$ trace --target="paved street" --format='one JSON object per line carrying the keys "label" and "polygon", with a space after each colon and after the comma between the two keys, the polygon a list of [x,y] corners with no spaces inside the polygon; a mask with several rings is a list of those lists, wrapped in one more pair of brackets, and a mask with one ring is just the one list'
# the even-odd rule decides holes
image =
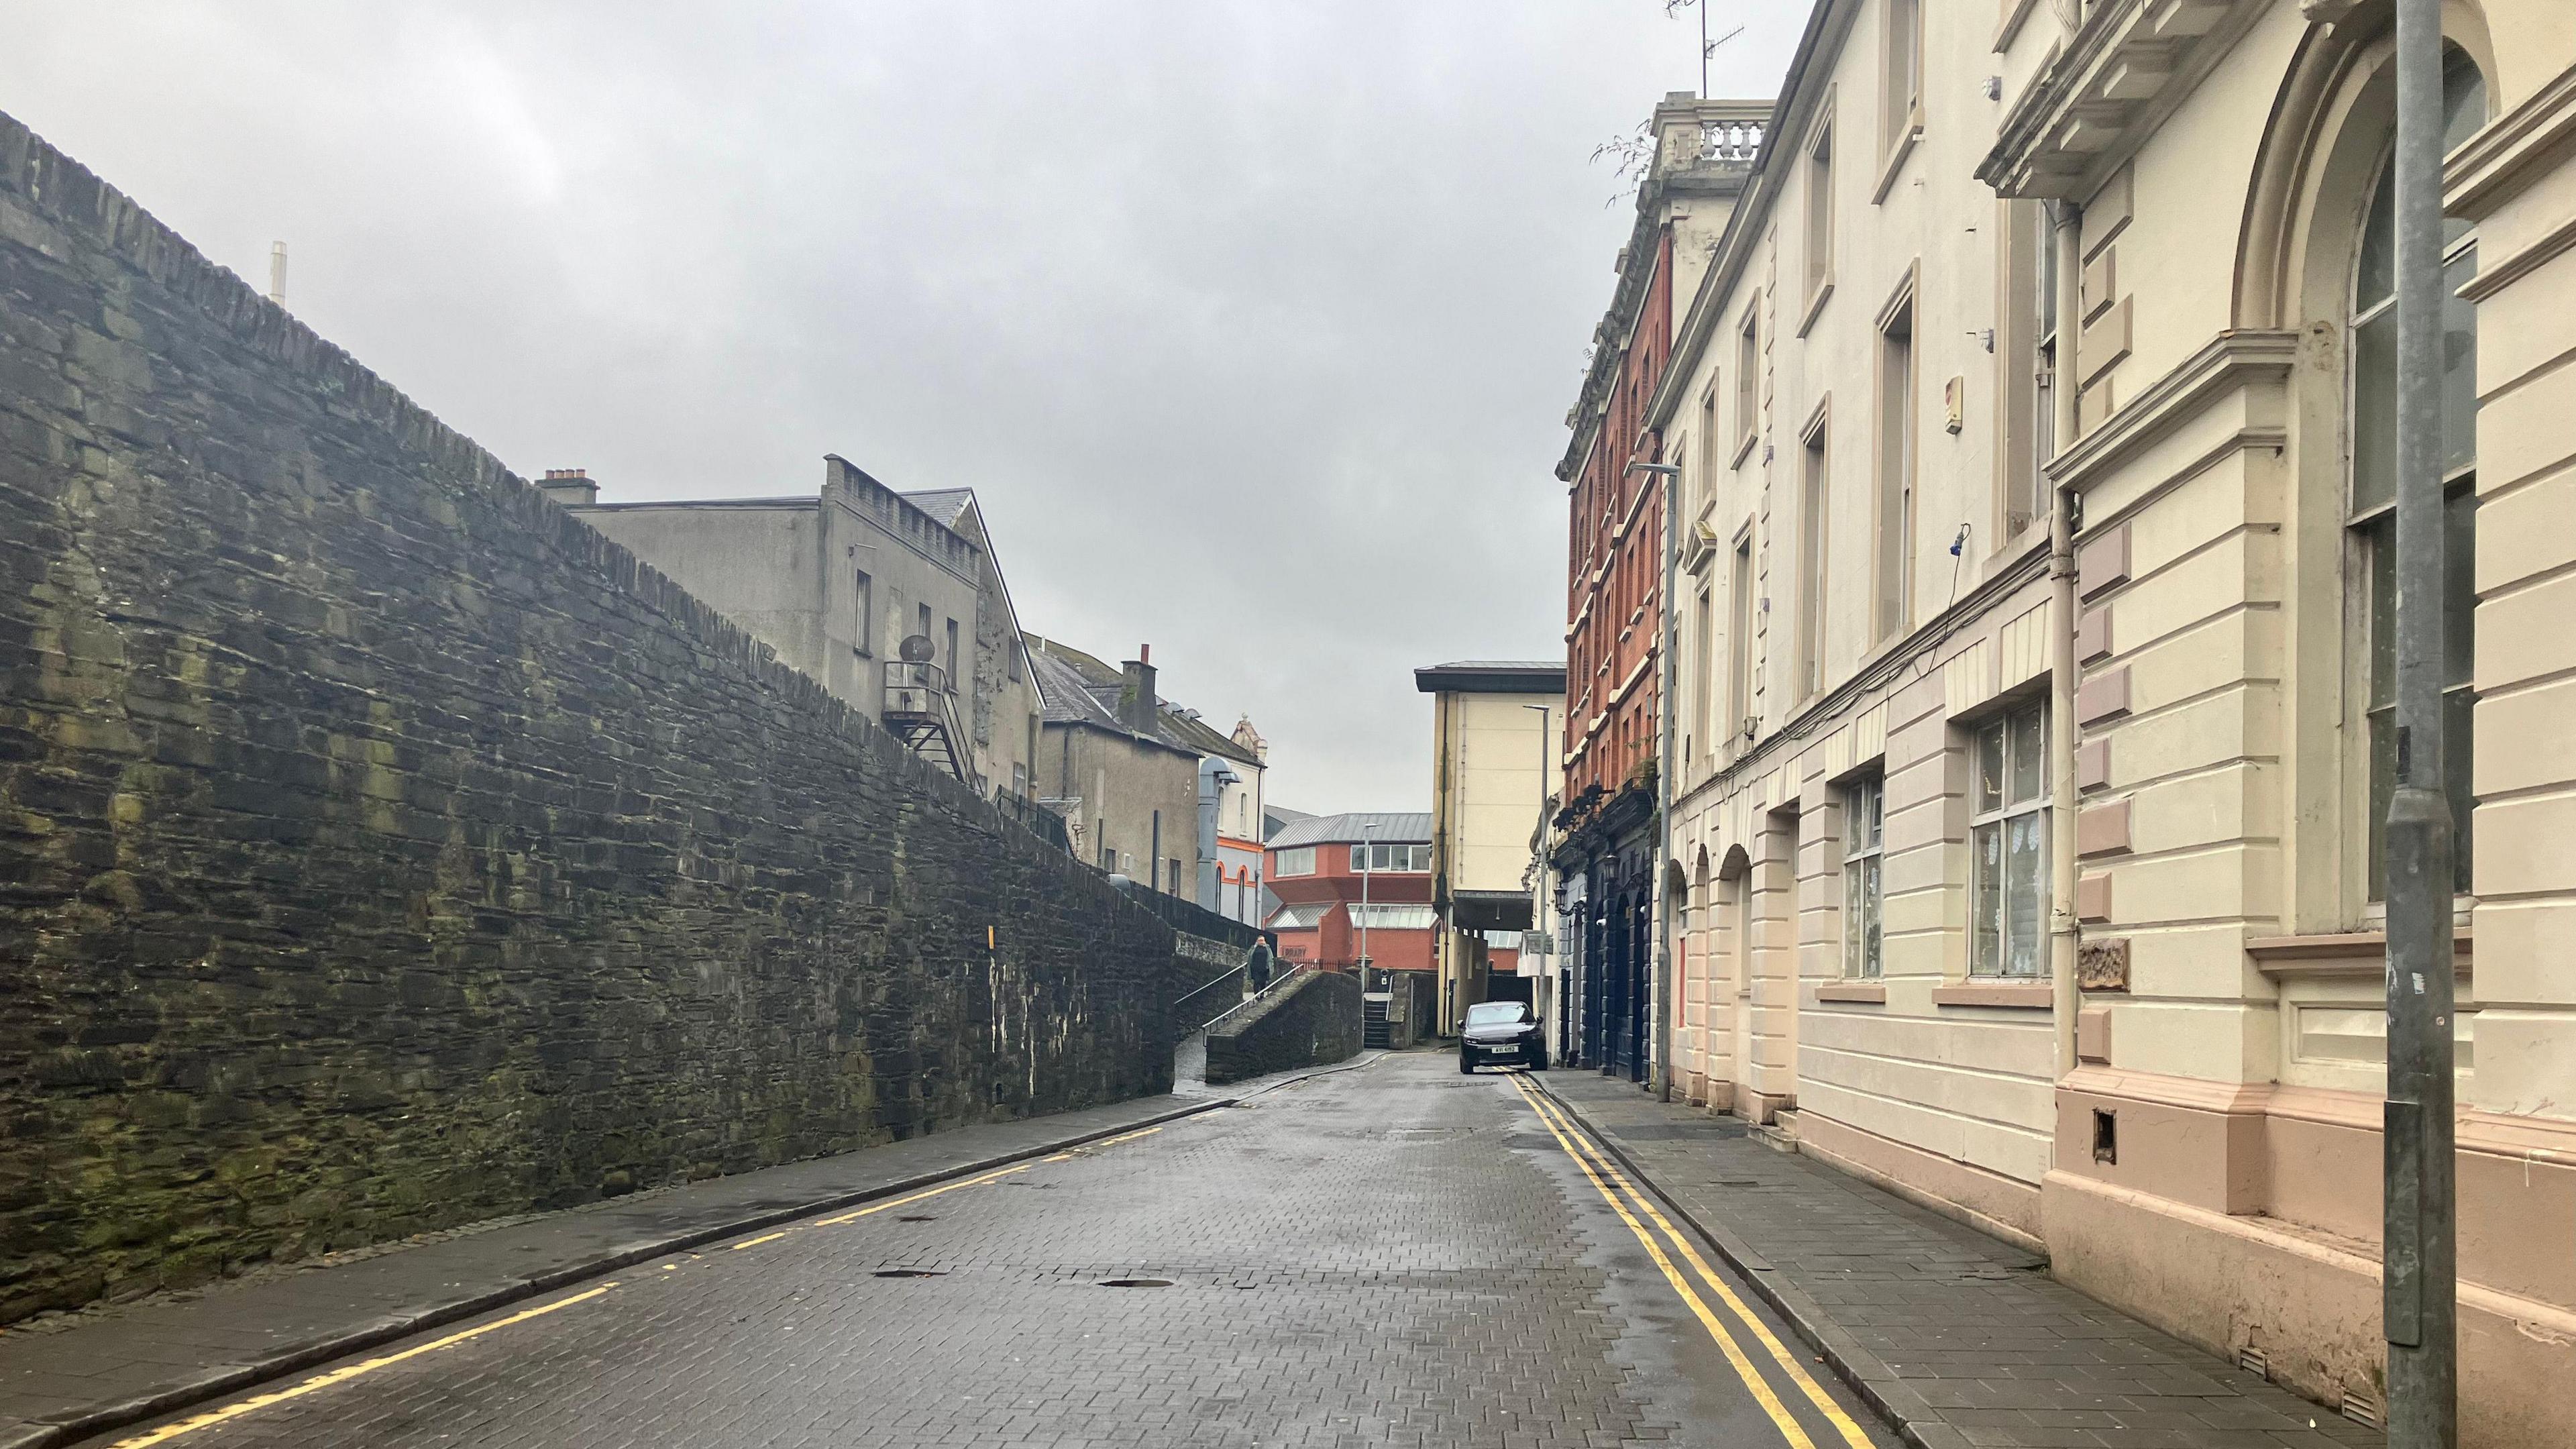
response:
{"label": "paved street", "polygon": [[994,1444],[1605,1446],[1635,1443],[1856,1448],[1894,1443],[1774,1320],[1753,1315],[1754,1296],[1622,1194],[1608,1164],[1578,1157],[1513,1074],[1460,1077],[1450,1056],[1412,1053],[1303,1082],[1230,1108],[954,1184],[675,1255],[94,1444],[265,1445],[905,1445]]}

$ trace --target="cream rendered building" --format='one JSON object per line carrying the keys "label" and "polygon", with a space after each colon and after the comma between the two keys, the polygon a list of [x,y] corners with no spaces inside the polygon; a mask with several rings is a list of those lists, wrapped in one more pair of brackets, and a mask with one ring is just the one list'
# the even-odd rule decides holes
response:
{"label": "cream rendered building", "polygon": [[[1527,873],[1543,803],[1557,790],[1565,671],[1558,663],[1466,661],[1416,669],[1417,690],[1432,696],[1434,707],[1432,851],[1435,962],[1440,982],[1438,1032],[1455,1035],[1467,1007],[1489,998],[1490,933],[1524,933],[1535,925]],[[1528,998],[1543,1015],[1552,1008],[1535,962],[1515,951],[1509,995]]]}
{"label": "cream rendered building", "polygon": [[[2377,1412],[2382,1353],[2377,1275],[2384,1029],[2372,824],[2384,781],[2386,276],[2380,197],[2394,114],[2388,0],[1827,0],[1817,7],[1754,178],[1691,306],[1652,420],[1683,476],[1673,869],[1685,901],[1669,1070],[1679,1092],[1765,1121],[1809,1151],[2048,1254],[2061,1278],[2361,1418]],[[2576,7],[2561,0],[2451,0],[2452,462],[2455,789],[2469,852],[2459,903],[2462,1440],[2499,1448],[2576,1440],[2556,1385],[2576,1368],[2576,743],[2576,136]]]}

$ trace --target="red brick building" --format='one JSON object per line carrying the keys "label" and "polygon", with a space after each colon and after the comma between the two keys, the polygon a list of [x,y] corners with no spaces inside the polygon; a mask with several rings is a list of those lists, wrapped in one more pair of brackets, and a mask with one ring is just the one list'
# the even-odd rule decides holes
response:
{"label": "red brick building", "polygon": [[1313,817],[1285,825],[1267,843],[1269,888],[1282,904],[1266,925],[1278,933],[1282,960],[1289,964],[1350,971],[1359,963],[1364,920],[1369,961],[1381,969],[1429,973],[1435,970],[1431,859],[1432,822],[1430,814],[1376,812]]}
{"label": "red brick building", "polygon": [[[1703,100],[1679,93],[1655,108],[1632,231],[1609,310],[1595,333],[1592,362],[1568,422],[1573,434],[1556,474],[1570,486],[1564,785],[1550,855],[1561,880],[1559,911],[1567,941],[1556,989],[1579,1011],[1577,1060],[1645,1080],[1652,1055],[1654,860],[1660,817],[1657,776],[1667,476],[1638,468],[1719,445],[1714,437],[1671,446],[1644,422],[1667,369],[1676,332],[1673,297],[1695,295],[1710,254],[1745,187],[1769,103]],[[1700,479],[1684,478],[1681,507],[1691,508]]]}

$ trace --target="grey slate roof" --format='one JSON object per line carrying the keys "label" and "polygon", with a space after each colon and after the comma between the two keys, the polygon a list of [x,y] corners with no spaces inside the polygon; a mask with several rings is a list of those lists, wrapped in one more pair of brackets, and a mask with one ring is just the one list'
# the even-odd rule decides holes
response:
{"label": "grey slate roof", "polygon": [[968,489],[946,489],[902,493],[902,497],[944,526],[954,528],[973,498],[973,492]]}
{"label": "grey slate roof", "polygon": [[[1118,713],[1118,702],[1125,683],[1123,670],[1068,646],[1033,635],[1025,635],[1044,698],[1043,719],[1051,723],[1078,724],[1132,735]],[[1255,765],[1261,762],[1229,736],[1197,720],[1185,718],[1169,700],[1158,696],[1156,743],[1198,755],[1211,755]]]}
{"label": "grey slate roof", "polygon": [[[1355,812],[1303,819],[1287,824],[1264,843],[1272,849],[1327,843],[1373,841],[1382,842],[1428,843],[1433,837],[1433,816],[1428,812]],[[1379,827],[1372,833],[1367,829],[1371,824]]]}

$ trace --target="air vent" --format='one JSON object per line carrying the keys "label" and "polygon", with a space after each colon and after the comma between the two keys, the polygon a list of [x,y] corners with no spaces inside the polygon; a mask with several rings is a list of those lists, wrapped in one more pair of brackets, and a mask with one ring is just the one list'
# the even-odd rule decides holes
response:
{"label": "air vent", "polygon": [[2366,1391],[2347,1387],[2343,1390],[2339,1410],[2342,1417],[2368,1428],[2376,1430],[2384,1429],[2385,1408],[2380,1398]]}
{"label": "air vent", "polygon": [[2267,1353],[2259,1347],[2248,1346],[2240,1350],[2237,1361],[2241,1370],[2269,1380],[2270,1376]]}

